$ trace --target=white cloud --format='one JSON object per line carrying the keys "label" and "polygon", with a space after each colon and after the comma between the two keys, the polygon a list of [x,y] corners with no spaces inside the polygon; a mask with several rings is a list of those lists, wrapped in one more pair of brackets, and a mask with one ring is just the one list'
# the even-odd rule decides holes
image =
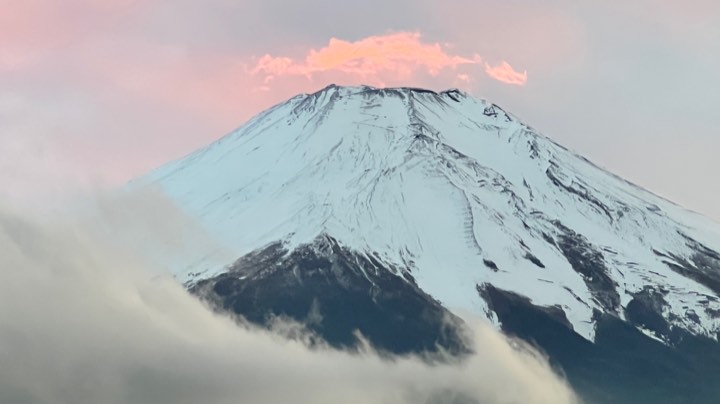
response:
{"label": "white cloud", "polygon": [[[478,353],[461,363],[432,366],[410,357],[387,361],[371,353],[353,354],[325,349],[310,349],[300,343],[286,340],[262,330],[239,327],[229,319],[215,315],[168,277],[149,276],[144,259],[116,231],[136,231],[97,227],[122,225],[116,218],[132,212],[144,212],[138,206],[143,199],[151,208],[165,202],[143,198],[135,200],[130,211],[126,201],[103,200],[102,216],[87,220],[31,215],[1,207],[0,212],[0,320],[0,402],[70,404],[99,403],[284,403],[386,403],[449,402],[452,396],[459,402],[507,403],[572,403],[573,395],[565,382],[555,376],[541,356],[529,350],[513,348],[507,339],[482,322],[474,325],[474,339]],[[179,240],[184,224],[172,229],[172,221],[155,218],[163,223],[151,237]],[[143,215],[136,220],[152,219]],[[153,213],[162,216],[162,210]]]}

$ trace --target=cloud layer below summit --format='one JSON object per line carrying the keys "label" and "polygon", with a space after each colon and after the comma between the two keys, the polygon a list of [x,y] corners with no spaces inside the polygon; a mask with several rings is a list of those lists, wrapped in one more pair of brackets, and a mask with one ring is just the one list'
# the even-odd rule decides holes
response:
{"label": "cloud layer below summit", "polygon": [[575,399],[567,384],[552,372],[544,358],[529,348],[513,343],[485,323],[476,323],[472,337],[478,353],[463,361],[431,365],[414,356],[385,360],[369,350],[354,354],[323,348],[309,348],[299,341],[290,341],[269,332],[239,325],[210,311],[172,279],[161,277],[142,251],[173,248],[180,253],[196,242],[196,230],[165,200],[150,194],[115,199],[104,197],[81,215],[56,215],[38,218],[38,213],[0,207],[0,263],[3,279],[0,288],[0,402],[23,404],[153,403],[157,404],[262,402],[327,403],[431,403],[454,398],[463,402],[505,403],[572,403]]}

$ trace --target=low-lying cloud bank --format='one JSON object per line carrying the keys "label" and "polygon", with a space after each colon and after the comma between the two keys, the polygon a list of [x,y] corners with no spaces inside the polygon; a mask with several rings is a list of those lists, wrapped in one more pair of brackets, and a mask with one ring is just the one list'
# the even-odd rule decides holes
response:
{"label": "low-lying cloud bank", "polygon": [[[145,258],[127,243],[127,229],[106,227],[119,223],[118,212],[143,212],[137,199],[129,211],[127,201],[121,203],[103,201],[102,217],[87,220],[34,215],[0,207],[0,398],[1,403],[83,404],[88,403],[176,404],[269,403],[319,404],[326,403],[575,403],[574,395],[564,381],[556,377],[540,355],[514,347],[506,338],[485,324],[475,324],[473,336],[477,353],[461,363],[429,365],[417,358],[408,357],[387,361],[372,353],[353,354],[320,348],[311,349],[296,341],[288,341],[263,330],[239,327],[231,320],[212,313],[171,278],[154,275]],[[143,244],[152,245],[151,240],[179,239],[180,230],[167,226],[146,226]],[[137,222],[157,223],[158,217],[141,216]],[[146,206],[157,208],[157,201],[143,199]],[[154,227],[152,237],[146,230]]]}

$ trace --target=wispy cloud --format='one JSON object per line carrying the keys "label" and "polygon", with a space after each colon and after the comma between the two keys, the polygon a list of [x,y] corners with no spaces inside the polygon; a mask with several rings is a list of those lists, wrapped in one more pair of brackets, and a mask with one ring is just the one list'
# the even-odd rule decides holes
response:
{"label": "wispy cloud", "polygon": [[492,66],[485,62],[485,72],[491,77],[501,82],[514,85],[522,86],[526,84],[528,79],[527,70],[521,73],[517,71],[507,62],[503,61],[500,65]]}

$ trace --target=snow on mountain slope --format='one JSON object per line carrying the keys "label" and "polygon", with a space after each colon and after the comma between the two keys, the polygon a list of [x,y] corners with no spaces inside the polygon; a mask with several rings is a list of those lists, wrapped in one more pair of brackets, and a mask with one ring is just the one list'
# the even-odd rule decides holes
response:
{"label": "snow on mountain slope", "polygon": [[[451,309],[465,309],[498,321],[479,293],[485,283],[529,297],[535,305],[561,307],[575,331],[591,341],[594,337],[594,310],[611,313],[625,320],[629,305],[654,305],[670,325],[717,340],[720,329],[720,226],[606,172],[530,128],[499,107],[454,89],[440,93],[417,89],[330,86],[312,95],[299,95],[263,113],[229,135],[187,157],[164,166],[135,182],[133,186],[157,185],[238,257],[280,240],[289,251],[326,233],[348,248],[381,261],[397,271],[410,271],[420,288]],[[193,282],[222,272],[228,263],[208,259],[177,270],[180,280]],[[667,341],[668,334],[639,321],[636,326],[649,335]]]}

